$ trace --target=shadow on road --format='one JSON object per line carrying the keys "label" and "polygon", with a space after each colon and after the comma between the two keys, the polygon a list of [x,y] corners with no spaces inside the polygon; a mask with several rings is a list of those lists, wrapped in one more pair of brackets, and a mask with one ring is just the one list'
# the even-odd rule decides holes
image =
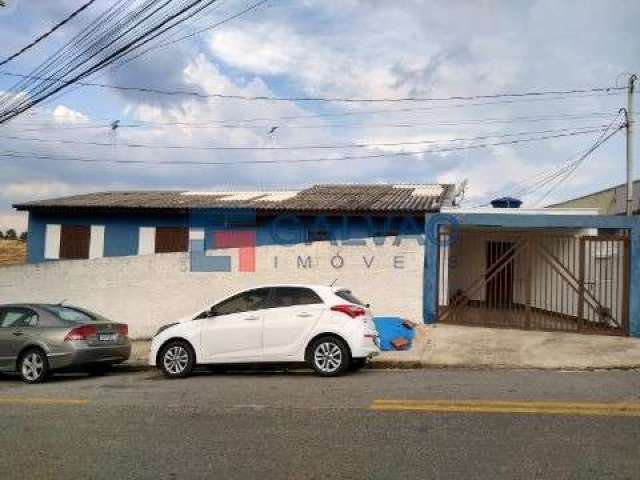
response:
{"label": "shadow on road", "polygon": [[[320,378],[316,373],[304,366],[297,367],[288,365],[285,367],[270,365],[226,365],[222,366],[210,366],[198,367],[189,378],[241,378],[246,377],[265,378],[274,377],[297,378]],[[145,377],[145,380],[155,380],[180,381],[185,379],[170,379],[166,377],[158,370],[153,370],[149,375]],[[353,372],[347,372],[345,376],[361,375],[366,374],[367,370]]]}

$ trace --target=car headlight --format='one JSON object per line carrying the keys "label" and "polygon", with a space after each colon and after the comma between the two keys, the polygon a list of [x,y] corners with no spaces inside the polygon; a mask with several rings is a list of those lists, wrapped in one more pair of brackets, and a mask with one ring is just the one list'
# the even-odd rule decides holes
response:
{"label": "car headlight", "polygon": [[167,324],[160,327],[154,335],[154,337],[158,335],[162,332],[169,328],[178,324],[180,323],[178,322],[172,322],[174,323]]}

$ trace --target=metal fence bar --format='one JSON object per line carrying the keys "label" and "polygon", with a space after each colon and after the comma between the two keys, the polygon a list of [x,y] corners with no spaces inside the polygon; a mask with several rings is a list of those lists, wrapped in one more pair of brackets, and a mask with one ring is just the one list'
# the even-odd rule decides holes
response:
{"label": "metal fence bar", "polygon": [[546,330],[622,334],[628,332],[628,258],[627,239],[619,235],[582,236],[532,233],[525,234],[484,229],[458,232],[457,241],[448,247],[439,247],[438,300],[438,319],[443,322],[487,326]]}

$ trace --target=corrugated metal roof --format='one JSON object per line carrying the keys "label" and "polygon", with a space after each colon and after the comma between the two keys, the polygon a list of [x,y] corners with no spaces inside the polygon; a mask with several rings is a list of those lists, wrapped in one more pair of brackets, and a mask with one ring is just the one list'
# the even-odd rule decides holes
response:
{"label": "corrugated metal roof", "polygon": [[185,210],[199,208],[242,208],[271,211],[322,212],[394,212],[417,213],[437,211],[443,206],[451,205],[454,186],[449,184],[427,184],[423,185],[317,185],[297,191],[256,191],[252,192],[234,191],[194,192],[184,191],[122,191],[102,192],[17,204],[13,207],[19,210],[60,210],[83,209],[118,210]]}

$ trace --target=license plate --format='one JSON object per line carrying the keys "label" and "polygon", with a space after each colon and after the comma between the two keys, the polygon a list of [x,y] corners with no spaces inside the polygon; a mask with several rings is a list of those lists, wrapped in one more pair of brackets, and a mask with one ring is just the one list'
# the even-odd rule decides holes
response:
{"label": "license plate", "polygon": [[109,333],[107,334],[99,334],[98,336],[98,340],[101,341],[115,341],[117,338],[117,334],[115,333]]}

